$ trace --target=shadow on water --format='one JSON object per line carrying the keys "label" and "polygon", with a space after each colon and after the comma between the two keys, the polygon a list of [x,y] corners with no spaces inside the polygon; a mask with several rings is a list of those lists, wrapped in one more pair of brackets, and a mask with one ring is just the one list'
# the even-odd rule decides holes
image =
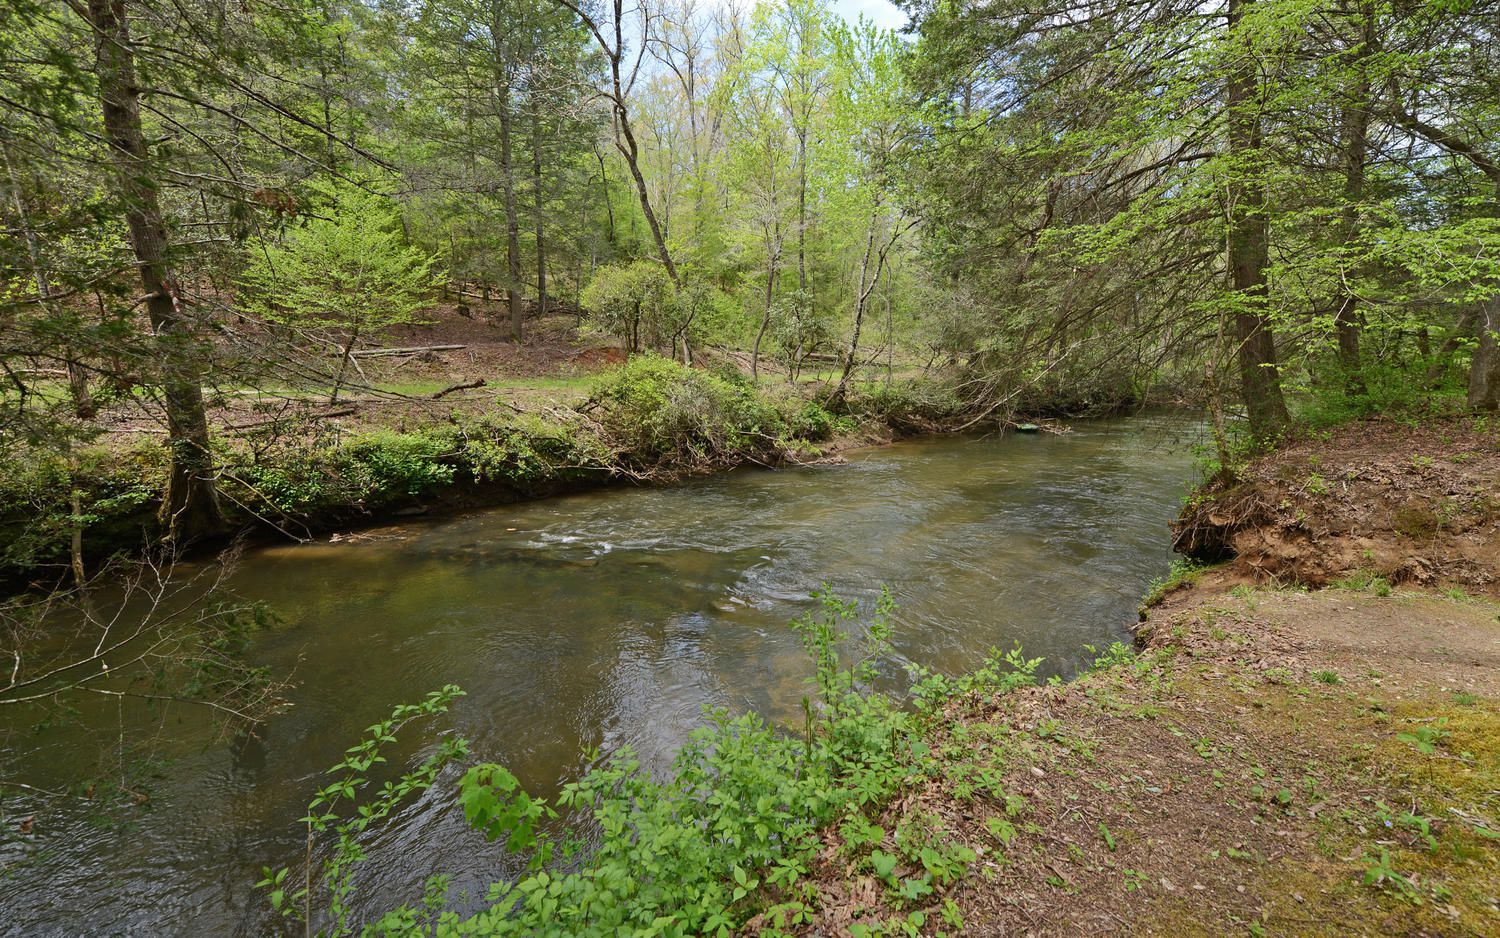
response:
{"label": "shadow on water", "polygon": [[[32,855],[0,879],[0,934],[261,934],[266,920],[251,886],[261,866],[287,864],[300,849],[296,821],[322,770],[390,707],[450,682],[466,688],[448,723],[473,741],[476,758],[506,763],[534,793],[549,795],[587,769],[583,752],[631,746],[652,769],[663,770],[706,705],[756,709],[777,720],[794,721],[809,671],[787,621],[813,608],[809,595],[826,582],[840,595],[870,602],[886,584],[899,602],[895,641],[898,658],[952,674],[974,667],[991,647],[1021,643],[1029,655],[1046,655],[1049,673],[1069,673],[1085,658],[1081,646],[1121,640],[1148,582],[1166,571],[1170,558],[1165,530],[1191,478],[1194,425],[1171,418],[1078,424],[1069,435],[931,439],[855,454],[847,464],[784,472],[737,472],[661,489],[605,491],[501,508],[424,526],[393,529],[394,539],[266,550],[245,558],[233,580],[239,594],[271,601],[285,621],[253,648],[257,661],[296,675],[292,709],[267,727],[263,739],[208,744],[194,714],[168,713],[162,736],[177,741],[172,770],[124,825],[101,826],[70,809],[40,817]],[[414,898],[426,875],[463,870],[455,884],[477,895],[506,870],[506,857],[467,832],[447,793],[420,799],[380,833],[360,884],[363,900],[377,907]],[[63,779],[76,764],[67,739],[37,736],[12,755],[41,779]],[[396,755],[414,758],[434,743],[412,733]],[[25,806],[7,792],[6,815],[23,817]]]}

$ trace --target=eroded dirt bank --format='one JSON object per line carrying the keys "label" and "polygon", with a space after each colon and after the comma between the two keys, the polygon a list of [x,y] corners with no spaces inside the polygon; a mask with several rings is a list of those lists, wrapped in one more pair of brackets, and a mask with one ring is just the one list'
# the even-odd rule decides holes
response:
{"label": "eroded dirt bank", "polygon": [[1358,572],[1382,577],[1393,583],[1429,587],[1455,587],[1500,598],[1500,417],[1441,418],[1415,425],[1389,419],[1354,422],[1323,433],[1304,435],[1244,468],[1231,480],[1220,480],[1202,490],[1174,530],[1180,552],[1207,562],[1233,557],[1235,573],[1254,580],[1320,586]]}
{"label": "eroded dirt bank", "polygon": [[876,851],[899,858],[889,873],[833,830],[819,860],[818,912],[805,934],[1116,935],[1500,935],[1500,602],[1495,601],[1500,559],[1500,455],[1495,429],[1478,420],[1456,421],[1415,430],[1385,421],[1353,426],[1267,456],[1188,513],[1184,533],[1238,552],[1231,561],[1188,578],[1145,616],[1133,655],[1119,649],[1075,682],[953,703],[930,739],[944,769],[903,794],[875,820],[884,833]]}

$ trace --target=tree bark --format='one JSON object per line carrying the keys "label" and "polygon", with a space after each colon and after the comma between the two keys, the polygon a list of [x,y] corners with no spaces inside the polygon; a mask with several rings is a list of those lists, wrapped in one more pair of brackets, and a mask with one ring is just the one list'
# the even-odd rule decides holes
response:
{"label": "tree bark", "polygon": [[[806,294],[808,287],[806,260],[807,203],[808,182],[807,163],[807,130],[805,126],[798,128],[798,254],[799,292]],[[810,298],[805,298],[801,302],[811,302]]]}
{"label": "tree bark", "polygon": [[[1360,213],[1365,187],[1370,111],[1370,82],[1367,71],[1367,60],[1373,51],[1376,38],[1373,7],[1366,3],[1361,5],[1358,40],[1352,55],[1353,80],[1343,107],[1345,176],[1344,201],[1342,212],[1342,238],[1346,259],[1353,256],[1360,233]],[[1363,394],[1364,384],[1360,373],[1361,363],[1360,343],[1363,329],[1363,315],[1359,308],[1359,298],[1348,282],[1355,265],[1351,264],[1343,272],[1342,283],[1344,288],[1335,320],[1338,356],[1348,391]]]}
{"label": "tree bark", "polygon": [[624,52],[623,29],[624,0],[613,0],[613,21],[614,43],[612,48],[606,43],[591,18],[584,18],[610,62],[612,89],[610,99],[614,114],[615,145],[625,159],[637,192],[638,198],[656,246],[660,261],[675,285],[681,286],[682,282],[669,250],[663,229],[652,206],[647,185],[639,166],[639,147],[633,132],[626,102],[626,89],[622,71],[622,63]]}
{"label": "tree bark", "polygon": [[147,296],[146,311],[159,348],[171,464],[170,475],[160,514],[168,539],[177,543],[223,533],[226,526],[217,496],[201,382],[204,372],[198,338],[182,310],[180,295],[168,264],[169,244],[141,119],[133,50],[128,28],[125,0],[88,0],[87,13],[94,32],[95,58],[103,125],[125,208],[125,218],[143,289]]}
{"label": "tree bark", "polygon": [[1468,405],[1476,410],[1491,411],[1500,410],[1500,295],[1486,300],[1478,314],[1478,340],[1470,370],[1468,397]]}
{"label": "tree bark", "polygon": [[347,339],[341,349],[341,358],[330,397],[329,405],[337,404],[339,392],[342,388],[347,369],[353,358],[353,348],[357,341],[359,333],[359,329],[351,329]]}
{"label": "tree bark", "polygon": [[546,316],[548,311],[547,274],[544,209],[545,199],[542,165],[542,135],[539,103],[536,99],[536,91],[533,87],[531,107],[531,130],[535,241],[536,249],[538,305],[538,316]]}
{"label": "tree bark", "polygon": [[768,266],[763,315],[753,346],[752,355],[752,383],[758,382],[758,367],[763,339],[767,331],[770,322],[773,300],[779,250],[772,250],[768,244]]}
{"label": "tree bark", "polygon": [[501,10],[498,2],[492,9],[491,38],[493,45],[496,104],[500,126],[500,158],[504,207],[506,218],[506,260],[507,278],[506,291],[511,337],[513,341],[520,342],[523,338],[523,313],[520,289],[521,275],[520,263],[519,224],[512,145],[512,129],[513,119],[511,95],[510,71],[512,63],[508,61],[504,44],[505,26],[501,18]]}
{"label": "tree bark", "polygon": [[[1227,87],[1227,112],[1230,155],[1237,159],[1236,172],[1240,175],[1231,186],[1228,241],[1228,258],[1232,287],[1237,297],[1233,323],[1244,403],[1246,407],[1251,433],[1262,442],[1281,434],[1290,422],[1280,382],[1273,332],[1267,309],[1268,292],[1266,271],[1269,264],[1269,227],[1266,211],[1266,190],[1259,161],[1262,138],[1259,79],[1250,41],[1237,42],[1239,59],[1232,64]],[[1227,17],[1231,40],[1237,39],[1244,13],[1254,0],[1229,0]]]}
{"label": "tree bark", "polygon": [[[869,304],[869,300],[883,273],[890,253],[901,236],[915,222],[902,225],[898,220],[893,223],[890,236],[876,248],[876,230],[879,224],[880,204],[877,200],[871,219],[866,249],[863,256],[855,298],[855,312],[853,330],[849,350],[844,362],[840,380],[829,400],[829,406],[836,409],[843,407],[848,386],[857,363],[857,357],[865,313]],[[873,250],[876,260],[873,276],[869,275],[870,261]]]}

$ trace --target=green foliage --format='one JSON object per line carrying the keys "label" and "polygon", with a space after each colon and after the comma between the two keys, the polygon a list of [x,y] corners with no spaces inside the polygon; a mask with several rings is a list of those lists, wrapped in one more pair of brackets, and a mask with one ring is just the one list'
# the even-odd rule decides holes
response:
{"label": "green foliage", "polygon": [[501,765],[487,763],[471,767],[459,781],[459,802],[471,827],[493,840],[504,837],[506,849],[512,851],[526,851],[541,846],[532,859],[534,866],[541,867],[551,858],[550,844],[539,844],[537,824],[558,815],[542,801],[533,798],[521,789],[518,779]]}
{"label": "green foliage", "polygon": [[1448,413],[1462,404],[1463,388],[1451,383],[1430,389],[1422,371],[1426,363],[1418,360],[1414,366],[1372,361],[1364,364],[1355,375],[1347,375],[1332,367],[1323,370],[1333,379],[1306,385],[1289,385],[1288,390],[1293,392],[1294,415],[1300,423],[1315,430],[1375,416],[1392,416],[1416,421]]}
{"label": "green foliage", "polygon": [[[376,429],[348,432],[332,424],[289,424],[215,449],[220,488],[232,523],[299,521],[323,523],[419,502],[463,485],[501,485],[518,494],[540,495],[571,483],[601,479],[620,473],[665,475],[750,461],[768,463],[858,426],[854,417],[838,416],[790,391],[757,388],[732,366],[706,373],[648,353],[597,379],[591,399],[578,410],[555,409],[547,416],[507,412],[454,416],[446,423],[409,430]],[[139,546],[141,528],[150,526],[167,479],[167,457],[161,446],[149,442],[125,453],[100,447],[75,450],[71,455],[29,449],[0,459],[0,569],[24,569],[65,559],[74,527],[82,528],[85,548],[92,554]]]}
{"label": "green foliage", "polygon": [[309,186],[317,200],[316,213],[289,230],[283,241],[268,243],[253,253],[242,278],[241,306],[274,322],[348,331],[352,337],[370,330],[412,321],[417,311],[428,305],[438,280],[433,259],[404,244],[397,205],[378,194],[353,184],[318,181]]}
{"label": "green foliage", "polygon": [[[579,861],[572,840],[558,841],[545,824],[555,808],[521,790],[514,776],[498,765],[475,765],[458,784],[458,799],[471,823],[485,835],[527,855],[528,872],[491,888],[487,908],[469,916],[425,906],[392,910],[366,929],[376,935],[678,936],[728,935],[758,913],[786,928],[806,913],[805,879],[821,846],[819,831],[834,822],[861,834],[853,849],[875,846],[884,835],[865,814],[911,779],[933,771],[933,758],[923,740],[927,719],[870,690],[889,647],[891,600],[886,592],[863,628],[856,628],[857,606],[823,593],[821,610],[793,623],[815,666],[804,733],[781,733],[753,713],[738,717],[713,709],[680,753],[668,779],[653,778],[627,750],[563,790],[556,803],[596,833],[596,845]],[[893,902],[919,901],[956,881],[976,858],[974,850],[944,838],[929,822],[897,831],[898,854],[872,850],[868,862],[887,882]],[[309,811],[309,824],[330,825],[332,801],[348,798],[379,751],[368,742],[355,748]],[[306,900],[289,886],[286,874],[268,871],[262,883],[280,909]],[[347,906],[347,864],[337,852],[327,886],[337,909]],[[1031,678],[1009,679],[997,673],[982,679],[992,686],[1018,686]],[[373,727],[370,739],[385,739],[395,730]],[[347,918],[334,914],[335,926],[346,929]],[[904,865],[913,875],[895,875]]]}
{"label": "green foliage", "polygon": [[1343,589],[1360,592],[1369,592],[1380,597],[1386,597],[1392,594],[1393,588],[1389,579],[1367,569],[1358,569],[1343,577],[1329,583],[1332,588]]}
{"label": "green foliage", "polygon": [[597,334],[618,339],[630,351],[663,347],[678,333],[686,320],[676,286],[660,263],[642,260],[627,265],[599,268],[583,292],[579,302],[588,311],[585,324]]}
{"label": "green foliage", "polygon": [[1208,568],[1204,565],[1187,558],[1178,558],[1173,560],[1167,576],[1153,580],[1141,605],[1142,612],[1157,605],[1170,593],[1178,588],[1196,583]]}
{"label": "green foliage", "polygon": [[610,453],[600,440],[580,425],[550,422],[534,415],[519,415],[513,418],[486,417],[458,422],[459,448],[456,456],[476,481],[501,481],[522,492],[537,491],[547,484],[560,480],[577,478],[608,468]]}
{"label": "green foliage", "polygon": [[0,568],[30,568],[65,558],[73,531],[85,531],[84,548],[90,550],[96,538],[110,550],[139,545],[140,531],[153,525],[154,507],[167,479],[167,460],[164,448],[147,442],[125,452],[95,446],[65,454],[27,448],[0,455]]}
{"label": "green foliage", "polygon": [[878,419],[897,429],[914,431],[931,429],[965,412],[967,407],[951,389],[937,382],[921,380],[912,380],[870,384],[856,389],[847,403],[847,411],[852,414]]}
{"label": "green foliage", "polygon": [[1423,901],[1421,891],[1412,879],[1398,871],[1393,864],[1389,849],[1382,846],[1375,855],[1366,854],[1362,857],[1365,867],[1362,879],[1365,885],[1385,890],[1415,904],[1419,904]]}
{"label": "green foliage", "polygon": [[776,300],[770,311],[769,335],[777,356],[787,367],[794,381],[800,373],[809,355],[834,349],[836,341],[835,325],[826,312],[820,312],[809,295],[800,291]]}
{"label": "green foliage", "polygon": [[[291,876],[292,868],[264,869],[256,888],[266,889],[269,905],[284,918],[304,922],[310,934],[320,916],[328,922],[317,934],[331,937],[353,935],[350,904],[354,893],[352,870],[367,857],[359,838],[374,825],[388,818],[407,800],[431,787],[442,767],[468,754],[468,742],[459,737],[448,737],[415,768],[385,782],[366,795],[385,759],[384,750],[397,741],[396,734],[410,722],[443,714],[463,691],[454,684],[428,694],[421,703],[398,705],[388,718],[369,727],[364,738],[346,751],[345,758],[326,772],[335,778],[314,795],[302,820],[307,830],[307,853],[298,876]],[[316,857],[317,841],[332,833],[331,853],[326,860]]]}
{"label": "green foliage", "polygon": [[790,437],[815,442],[826,440],[838,433],[852,432],[857,426],[857,422],[846,416],[836,416],[816,401],[808,401],[787,416],[787,430]]}
{"label": "green foliage", "polygon": [[769,399],[751,387],[650,354],[633,357],[625,366],[606,375],[595,385],[588,408],[598,417],[608,439],[618,444],[632,465],[693,466],[711,462],[774,454],[788,430],[784,415]]}
{"label": "green foliage", "polygon": [[1431,756],[1437,752],[1439,744],[1451,734],[1445,729],[1447,718],[1439,718],[1434,724],[1418,726],[1406,731],[1397,734],[1395,738],[1412,746],[1420,753]]}
{"label": "green foliage", "polygon": [[227,475],[229,483],[240,482],[253,502],[287,515],[305,517],[318,513],[378,508],[429,493],[452,482],[457,470],[452,458],[458,443],[455,431],[447,426],[402,433],[389,430],[367,431],[335,441],[289,444],[258,456],[253,463],[232,468]]}

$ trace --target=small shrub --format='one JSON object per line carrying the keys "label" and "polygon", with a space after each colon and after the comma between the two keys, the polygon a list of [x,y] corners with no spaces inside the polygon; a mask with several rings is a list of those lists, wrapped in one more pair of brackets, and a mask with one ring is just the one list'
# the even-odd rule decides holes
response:
{"label": "small shrub", "polygon": [[838,432],[848,432],[856,425],[850,418],[836,416],[815,401],[807,401],[793,411],[787,419],[787,428],[790,435],[797,438],[813,442],[825,441]]}
{"label": "small shrub", "polygon": [[[0,567],[25,568],[65,559],[74,529],[82,528],[85,551],[96,542],[108,545],[139,544],[140,530],[154,523],[154,511],[168,476],[167,453],[159,444],[147,443],[124,452],[95,446],[77,451],[70,462],[57,453],[42,456],[32,451],[0,456]],[[77,511],[72,498],[76,491],[78,498]]]}
{"label": "small shrub", "polygon": [[[829,824],[851,832],[896,900],[914,902],[957,880],[977,858],[977,852],[944,836],[933,826],[896,833],[901,857],[878,849],[885,832],[868,820],[867,808],[888,800],[900,787],[937,769],[925,739],[928,717],[872,690],[879,660],[889,654],[891,599],[885,593],[865,629],[851,628],[857,606],[824,594],[822,609],[793,623],[814,665],[803,732],[789,736],[753,714],[736,717],[715,709],[678,755],[669,779],[655,778],[626,750],[564,789],[557,800],[596,832],[591,853],[580,859],[573,838],[558,839],[547,821],[555,816],[552,806],[523,792],[513,774],[496,765],[474,766],[459,780],[459,800],[469,821],[486,837],[523,853],[526,867],[515,879],[492,886],[485,908],[466,917],[444,908],[440,889],[434,901],[392,910],[366,928],[367,935],[426,935],[435,921],[441,934],[506,936],[727,935],[762,913],[769,922],[796,912]],[[365,742],[334,770],[339,779],[319,793],[309,810],[309,831],[319,837],[337,835],[332,859],[323,867],[312,896],[286,871],[266,871],[261,883],[275,907],[297,918],[326,903],[335,926],[328,934],[354,934],[358,925],[350,919],[355,837],[367,828],[365,807],[352,803],[380,746]],[[442,751],[373,802],[376,819],[387,817],[404,798],[429,786],[441,762],[465,752],[463,741],[449,739]],[[1013,656],[1025,673],[995,671],[975,680],[997,689],[1030,683],[1036,665]],[[397,717],[435,712],[459,692],[451,687],[421,710],[400,710]],[[896,876],[903,859],[919,868],[914,879]],[[852,665],[839,655],[841,647],[855,650]],[[1014,830],[995,832],[1008,841]]]}
{"label": "small shrub", "polygon": [[1392,594],[1392,584],[1388,579],[1368,569],[1360,569],[1354,571],[1342,578],[1335,580],[1330,583],[1333,588],[1361,592],[1370,592],[1383,598]]}
{"label": "small shrub", "polygon": [[1153,580],[1139,610],[1143,613],[1157,605],[1171,592],[1181,587],[1196,584],[1208,567],[1190,560],[1181,558],[1173,561],[1167,576]]}
{"label": "small shrub", "polygon": [[260,503],[287,515],[305,517],[324,510],[369,509],[424,495],[453,481],[457,469],[452,458],[457,443],[453,430],[442,427],[404,433],[390,430],[376,430],[355,435],[331,446],[322,440],[291,444],[267,453],[250,465],[230,467],[225,479],[248,489],[248,504]]}
{"label": "small shrub", "polygon": [[608,452],[599,440],[581,426],[549,422],[533,415],[522,415],[513,419],[501,420],[489,417],[459,424],[458,458],[475,481],[502,481],[523,492],[533,491],[550,482],[581,477],[607,467]]}
{"label": "small shrub", "polygon": [[849,414],[876,418],[896,429],[905,431],[928,430],[939,426],[963,413],[966,407],[950,387],[934,382],[913,380],[877,384],[857,389],[847,402],[846,408]]}
{"label": "small shrub", "polygon": [[595,411],[609,441],[621,447],[628,461],[638,466],[693,467],[711,462],[779,453],[787,428],[780,411],[751,385],[735,383],[654,355],[641,355],[600,379],[585,409]]}

